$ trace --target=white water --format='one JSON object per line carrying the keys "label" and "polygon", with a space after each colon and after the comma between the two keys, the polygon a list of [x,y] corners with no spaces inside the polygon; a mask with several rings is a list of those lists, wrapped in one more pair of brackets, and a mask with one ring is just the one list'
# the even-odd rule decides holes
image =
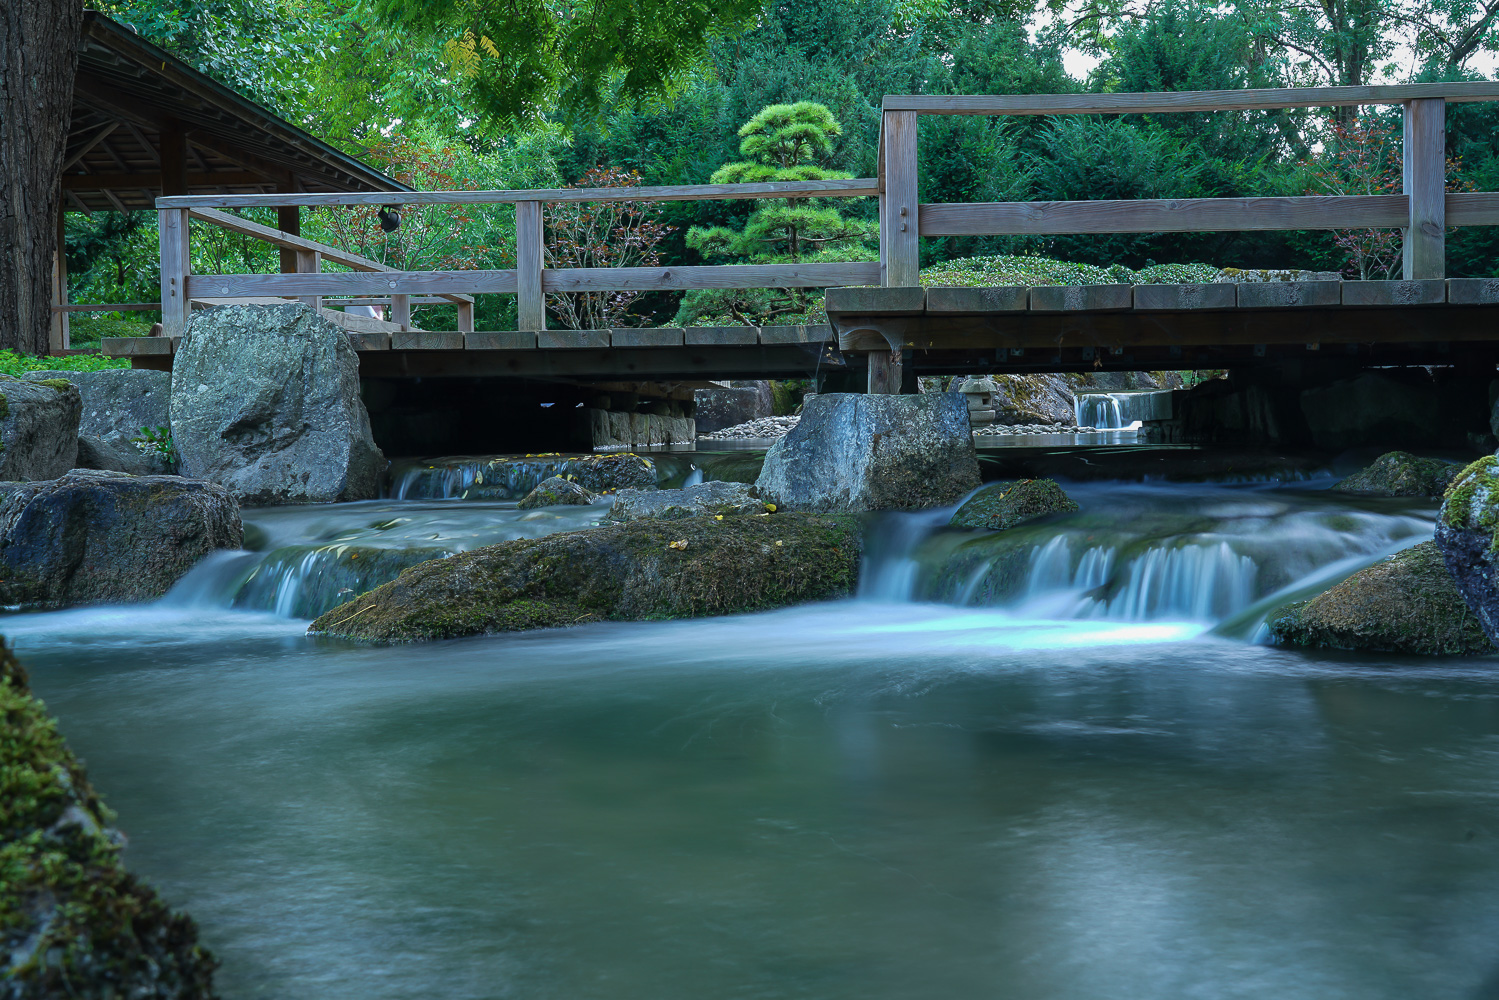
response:
{"label": "white water", "polygon": [[1144,391],[1140,392],[1094,392],[1080,393],[1075,396],[1075,421],[1080,426],[1089,426],[1101,429],[1138,429],[1145,420],[1170,418],[1171,414],[1171,391]]}

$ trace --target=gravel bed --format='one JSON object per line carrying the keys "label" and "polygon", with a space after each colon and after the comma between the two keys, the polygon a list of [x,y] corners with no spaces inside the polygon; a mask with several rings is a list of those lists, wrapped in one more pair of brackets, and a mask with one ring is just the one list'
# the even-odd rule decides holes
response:
{"label": "gravel bed", "polygon": [[773,416],[760,418],[698,436],[700,440],[768,439],[782,437],[798,424],[800,416]]}
{"label": "gravel bed", "polygon": [[1030,434],[1050,434],[1067,433],[1071,434],[1114,433],[1137,433],[1138,431],[1126,431],[1120,428],[1099,428],[1088,426],[1054,425],[986,425],[973,430],[974,437],[1007,436]]}

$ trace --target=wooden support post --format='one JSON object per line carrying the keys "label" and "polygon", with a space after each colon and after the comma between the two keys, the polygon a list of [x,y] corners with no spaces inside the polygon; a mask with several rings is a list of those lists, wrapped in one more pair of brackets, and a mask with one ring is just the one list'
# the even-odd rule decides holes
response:
{"label": "wooden support post", "polygon": [[[294,250],[297,264],[295,273],[319,273],[321,269],[321,255],[315,250]],[[320,308],[320,297],[315,295],[299,297],[299,301],[303,302],[315,311]]]}
{"label": "wooden support post", "polygon": [[[294,236],[300,236],[300,206],[277,206],[277,229]],[[280,251],[280,273],[297,273],[297,252],[293,249],[282,247]],[[294,193],[298,186],[294,176],[288,173],[276,185],[277,193]]]}
{"label": "wooden support post", "polygon": [[903,366],[899,353],[881,350],[868,353],[869,364],[867,392],[871,394],[900,394],[902,384]]}
{"label": "wooden support post", "polygon": [[391,299],[391,322],[399,325],[402,331],[409,331],[411,327],[411,306],[409,294],[392,294]]}
{"label": "wooden support post", "polygon": [[884,112],[884,192],[881,199],[881,248],[882,282],[887,287],[911,287],[919,284],[918,186],[917,181],[917,113],[908,111]]}
{"label": "wooden support post", "polygon": [[471,301],[459,301],[455,303],[457,310],[457,327],[460,332],[471,333],[475,331],[475,304]]}
{"label": "wooden support post", "polygon": [[1404,107],[1403,152],[1403,193],[1409,197],[1409,224],[1403,231],[1403,276],[1407,281],[1445,277],[1445,100],[1441,98],[1411,100]]}
{"label": "wooden support post", "polygon": [[542,213],[542,203],[537,201],[524,201],[516,203],[517,253],[517,329],[523,331],[539,331],[546,330],[544,300],[541,281],[544,256]]}
{"label": "wooden support post", "polygon": [[190,271],[189,242],[189,212],[184,209],[160,209],[159,214],[159,239],[161,276],[162,333],[167,336],[180,335],[185,331],[191,312],[191,305],[186,293],[186,278]]}
{"label": "wooden support post", "polygon": [[187,184],[187,146],[185,134],[180,122],[172,118],[163,122],[160,129],[157,152],[161,170],[161,192],[165,197],[189,194]]}
{"label": "wooden support post", "polygon": [[[60,200],[59,205],[56,247],[54,259],[52,300],[55,305],[68,305],[67,265],[65,250],[65,224],[66,214],[64,205]],[[69,312],[53,309],[49,331],[49,353],[56,356],[70,348],[70,331]]]}

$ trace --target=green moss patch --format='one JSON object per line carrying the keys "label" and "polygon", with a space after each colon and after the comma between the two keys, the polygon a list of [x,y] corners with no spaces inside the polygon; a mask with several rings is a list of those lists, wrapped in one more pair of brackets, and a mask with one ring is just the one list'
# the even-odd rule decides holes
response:
{"label": "green moss patch", "polygon": [[71,754],[41,703],[29,693],[24,672],[9,651],[0,647],[0,868],[0,981],[10,997],[139,997],[212,998],[212,974],[216,962],[196,941],[196,928],[188,917],[171,912],[148,886],[122,868],[116,836],[107,826],[113,818],[90,785],[79,761]]}
{"label": "green moss patch", "polygon": [[747,612],[846,596],[856,588],[860,547],[859,521],[852,516],[783,513],[722,519],[710,516],[665,521],[649,518],[618,525],[505,542],[411,568],[392,581],[319,617],[309,632],[382,642],[416,641],[557,626],[597,620],[672,619]]}
{"label": "green moss patch", "polygon": [[1428,540],[1365,569],[1311,600],[1286,606],[1271,616],[1267,624],[1275,641],[1289,645],[1432,655],[1479,655],[1496,653],[1475,615],[1469,609],[1448,572],[1436,543]]}
{"label": "green moss patch", "polygon": [[1428,497],[1441,496],[1447,487],[1462,470],[1460,464],[1438,459],[1421,458],[1405,451],[1393,451],[1381,456],[1363,470],[1339,482],[1331,488],[1335,491],[1361,495],[1395,497],[1414,496]]}
{"label": "green moss patch", "polygon": [[1051,479],[1038,479],[996,483],[980,490],[957,510],[949,523],[956,527],[1006,529],[1026,521],[1056,513],[1076,512],[1080,507]]}

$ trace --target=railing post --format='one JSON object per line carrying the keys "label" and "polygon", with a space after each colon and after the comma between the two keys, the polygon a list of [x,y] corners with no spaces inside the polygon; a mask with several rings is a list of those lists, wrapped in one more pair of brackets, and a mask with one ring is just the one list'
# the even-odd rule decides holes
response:
{"label": "railing post", "polygon": [[543,249],[542,204],[536,201],[516,202],[517,256],[517,329],[523,331],[540,331],[546,329],[543,291],[542,287]]}
{"label": "railing post", "polygon": [[411,327],[411,307],[409,294],[392,294],[391,299],[391,322],[399,325],[402,331],[409,331]]}
{"label": "railing post", "polygon": [[[321,254],[314,250],[295,250],[296,256],[296,273],[320,273]],[[306,304],[315,311],[319,309],[320,303],[320,296],[313,295],[299,297],[300,301]]]}
{"label": "railing post", "polygon": [[1409,199],[1409,224],[1402,232],[1403,239],[1402,272],[1406,280],[1441,278],[1445,276],[1445,98],[1425,98],[1408,101],[1404,106],[1403,151],[1403,192]]}
{"label": "railing post", "polygon": [[471,333],[475,331],[475,305],[473,301],[465,301],[461,300],[455,303],[457,310],[457,327],[460,332]]}
{"label": "railing post", "polygon": [[[919,285],[919,258],[917,136],[918,115],[913,111],[885,111],[882,116],[883,168],[880,202],[880,255],[882,284],[887,287],[908,287]],[[899,393],[903,378],[901,353],[897,350],[870,352],[867,392],[884,394]]]}
{"label": "railing post", "polygon": [[191,305],[187,295],[186,281],[190,271],[189,244],[189,214],[187,209],[160,209],[159,214],[159,242],[161,269],[161,292],[162,334],[168,336],[179,336],[185,331],[191,312]]}

